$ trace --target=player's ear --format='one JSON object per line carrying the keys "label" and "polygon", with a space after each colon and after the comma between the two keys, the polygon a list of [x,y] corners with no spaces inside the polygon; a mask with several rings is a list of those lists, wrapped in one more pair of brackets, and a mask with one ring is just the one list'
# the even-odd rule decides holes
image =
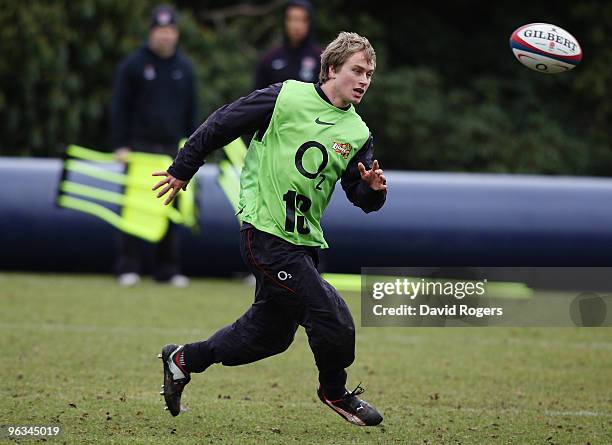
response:
{"label": "player's ear", "polygon": [[331,79],[335,79],[336,77],[337,71],[335,66],[331,65],[330,65],[328,69],[328,78]]}

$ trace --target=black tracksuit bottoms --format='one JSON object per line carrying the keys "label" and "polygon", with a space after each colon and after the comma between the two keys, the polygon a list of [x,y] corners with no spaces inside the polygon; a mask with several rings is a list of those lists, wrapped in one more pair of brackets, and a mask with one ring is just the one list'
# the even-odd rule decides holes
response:
{"label": "black tracksuit bottoms", "polygon": [[221,329],[205,341],[185,345],[184,357],[188,371],[201,372],[214,363],[232,366],[250,363],[285,351],[291,344],[298,326],[305,328],[319,373],[319,380],[324,389],[337,393],[346,384],[346,373],[344,369],[353,363],[355,350],[355,326],[347,305],[334,288],[321,277],[317,270],[318,257],[316,247],[297,246],[248,225],[241,230],[241,252],[243,259],[256,278],[255,300],[251,307],[234,323]]}

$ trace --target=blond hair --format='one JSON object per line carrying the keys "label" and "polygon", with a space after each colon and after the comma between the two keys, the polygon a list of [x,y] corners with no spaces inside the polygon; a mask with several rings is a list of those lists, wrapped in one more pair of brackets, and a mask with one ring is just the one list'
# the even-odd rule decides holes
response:
{"label": "blond hair", "polygon": [[321,68],[318,81],[322,84],[329,80],[329,68],[333,66],[336,71],[354,54],[358,52],[363,51],[368,62],[372,64],[375,69],[376,63],[376,55],[374,50],[368,39],[353,32],[341,32],[333,41],[329,43],[321,55]]}

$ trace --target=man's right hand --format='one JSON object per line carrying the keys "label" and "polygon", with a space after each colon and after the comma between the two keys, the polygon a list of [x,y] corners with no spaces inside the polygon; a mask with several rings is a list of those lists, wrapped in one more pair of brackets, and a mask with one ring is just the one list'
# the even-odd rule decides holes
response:
{"label": "man's right hand", "polygon": [[186,190],[188,182],[175,178],[166,171],[160,172],[154,172],[151,176],[162,176],[165,178],[159,182],[151,189],[154,191],[165,185],[165,187],[157,193],[157,198],[164,196],[168,191],[172,190],[163,204],[167,205],[171,203],[180,190]]}

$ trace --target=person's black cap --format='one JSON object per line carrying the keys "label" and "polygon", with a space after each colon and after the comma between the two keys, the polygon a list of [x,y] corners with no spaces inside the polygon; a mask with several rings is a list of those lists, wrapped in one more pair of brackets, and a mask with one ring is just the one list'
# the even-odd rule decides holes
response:
{"label": "person's black cap", "polygon": [[173,7],[166,5],[158,5],[152,12],[150,24],[149,28],[160,27],[165,26],[176,25],[176,13]]}

